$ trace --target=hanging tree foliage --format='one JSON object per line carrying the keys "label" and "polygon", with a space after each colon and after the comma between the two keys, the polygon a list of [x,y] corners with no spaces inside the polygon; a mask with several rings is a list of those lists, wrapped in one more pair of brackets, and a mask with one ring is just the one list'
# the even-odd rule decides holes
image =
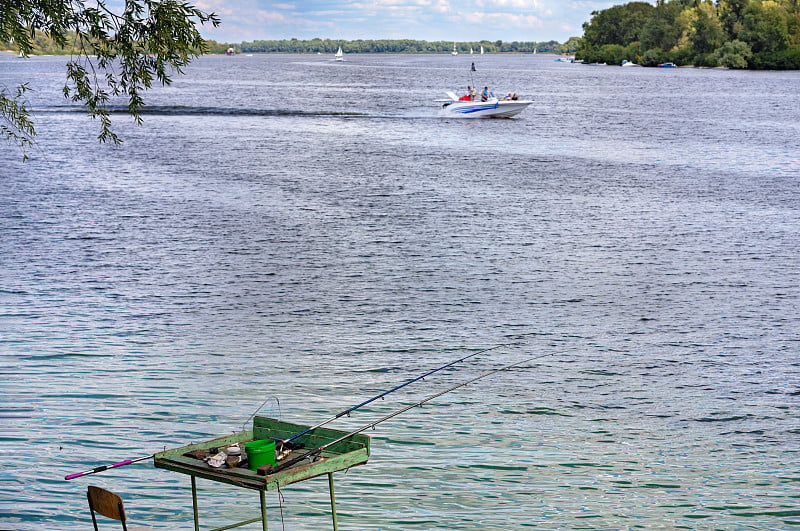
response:
{"label": "hanging tree foliage", "polygon": [[[143,103],[143,93],[156,82],[165,85],[171,84],[173,72],[180,74],[192,60],[206,51],[206,45],[195,24],[219,24],[219,17],[178,0],[125,0],[124,6],[117,10],[110,8],[104,0],[95,0],[90,4],[81,0],[0,0],[0,42],[10,43],[25,56],[32,51],[33,40],[38,32],[44,33],[59,45],[77,50],[66,65],[66,78],[63,91],[66,98],[83,103],[89,116],[100,121],[99,141],[119,143],[120,139],[112,130],[107,104],[112,97],[124,97],[127,101],[127,111],[137,123],[142,123],[140,114]],[[32,144],[36,133],[24,96],[28,87],[25,83],[19,87],[7,87],[0,84],[0,135],[24,149]]]}

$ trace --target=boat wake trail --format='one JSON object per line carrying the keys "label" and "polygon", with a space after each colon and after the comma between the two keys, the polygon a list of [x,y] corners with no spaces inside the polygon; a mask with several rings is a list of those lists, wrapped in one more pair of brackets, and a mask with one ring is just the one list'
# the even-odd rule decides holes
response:
{"label": "boat wake trail", "polygon": [[[305,111],[286,109],[221,108],[217,107],[174,106],[146,106],[140,110],[142,115],[189,116],[313,116],[367,116],[367,113],[350,111],[338,111],[316,110]],[[37,113],[85,113],[84,107],[67,106],[52,106],[44,108],[37,109]],[[112,106],[105,109],[110,113],[115,114],[129,113],[127,106]]]}

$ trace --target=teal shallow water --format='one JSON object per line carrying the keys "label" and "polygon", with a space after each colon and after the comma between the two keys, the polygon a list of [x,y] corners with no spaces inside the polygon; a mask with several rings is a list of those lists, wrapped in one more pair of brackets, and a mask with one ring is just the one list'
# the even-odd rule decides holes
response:
{"label": "teal shallow water", "polygon": [[[381,425],[374,431],[371,462],[336,477],[340,522],[343,529],[787,529],[800,525],[797,463],[800,384],[798,357],[798,114],[797,73],[592,68],[553,63],[539,56],[491,57],[477,67],[490,83],[533,96],[538,103],[511,121],[440,121],[430,101],[458,85],[464,70],[449,57],[363,56],[339,65],[312,56],[205,57],[172,87],[155,92],[143,129],[115,117],[127,142],[120,148],[96,146],[90,123],[45,89],[58,86],[60,58],[0,59],[1,82],[34,76],[43,145],[24,166],[12,148],[0,152],[0,354],[3,360],[0,388],[0,528],[25,531],[87,529],[86,484],[100,484],[123,495],[135,520],[162,529],[192,529],[188,479],[142,463],[66,483],[65,474],[237,431],[267,397],[266,414],[309,424],[471,351],[519,340],[517,345],[481,355],[337,422],[349,430],[486,370],[541,353],[557,352],[526,367],[476,383]],[[327,482],[320,478],[283,490],[282,514],[287,530],[328,528]],[[203,525],[218,526],[256,513],[258,495],[201,481]],[[269,494],[271,527],[281,526],[278,497]]]}

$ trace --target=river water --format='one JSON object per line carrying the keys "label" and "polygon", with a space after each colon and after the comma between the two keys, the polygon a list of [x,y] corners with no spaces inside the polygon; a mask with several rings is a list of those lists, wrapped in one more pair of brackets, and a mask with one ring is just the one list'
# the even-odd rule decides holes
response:
{"label": "river water", "polygon": [[[238,431],[264,401],[263,414],[309,425],[430,369],[479,350],[509,343],[395,393],[331,426],[349,430],[493,368],[541,354],[546,357],[464,387],[377,426],[369,464],[335,475],[340,528],[361,530],[486,529],[784,529],[800,525],[800,343],[800,73],[598,67],[557,63],[549,56],[350,56],[341,64],[326,56],[267,55],[201,58],[170,86],[151,91],[142,128],[120,113],[113,116],[123,146],[97,145],[95,125],[60,95],[64,58],[23,59],[0,55],[0,82],[8,86],[27,79],[41,137],[28,162],[8,143],[0,150],[0,530],[87,530],[86,484],[98,484],[123,495],[132,521],[159,529],[193,529],[189,478],[142,463],[66,482],[63,475]],[[470,62],[476,62],[475,84],[532,98],[535,103],[514,120],[439,120],[434,100],[468,85]],[[327,482],[317,478],[268,494],[270,529],[330,529]],[[257,494],[200,480],[201,522],[206,529],[256,515]]]}

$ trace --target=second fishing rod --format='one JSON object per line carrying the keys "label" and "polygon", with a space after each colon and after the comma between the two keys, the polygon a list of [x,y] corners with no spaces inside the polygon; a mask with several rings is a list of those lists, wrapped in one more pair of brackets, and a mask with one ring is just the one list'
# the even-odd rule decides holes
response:
{"label": "second fishing rod", "polygon": [[[389,389],[346,409],[319,423],[282,440],[276,440],[277,445],[292,448],[292,441],[314,430],[363,407],[392,393],[447,368],[455,365],[480,354],[517,344],[519,341],[500,344],[474,352],[431,370],[421,375]],[[64,479],[69,480],[150,459],[154,456],[153,454],[135,459],[127,459],[108,465],[99,466],[92,469],[67,475]],[[266,401],[248,418],[245,424],[256,415]],[[534,333],[518,334],[515,336],[520,338]],[[301,447],[295,443],[294,447]]]}
{"label": "second fishing rod", "polygon": [[353,412],[367,405],[407,386],[445,369],[453,366],[475,356],[505,347],[511,346],[517,343],[508,343],[500,344],[470,354],[433,369],[419,376],[412,378],[405,382],[382,392],[346,409],[315,425],[309,427],[283,440],[275,441],[280,445],[288,445],[293,441],[306,434],[331,422],[344,416],[348,416]]}
{"label": "second fishing rod", "polygon": [[459,383],[391,413],[375,421],[365,425],[334,440],[305,452],[297,456],[271,466],[266,465],[258,470],[258,474],[274,474],[289,468],[308,459],[312,461],[322,456],[322,452],[328,448],[347,439],[370,429],[374,429],[377,425],[422,405],[450,392],[501,372],[509,370],[542,358],[554,355],[561,352],[552,352],[528,358],[484,373],[466,381]]}

